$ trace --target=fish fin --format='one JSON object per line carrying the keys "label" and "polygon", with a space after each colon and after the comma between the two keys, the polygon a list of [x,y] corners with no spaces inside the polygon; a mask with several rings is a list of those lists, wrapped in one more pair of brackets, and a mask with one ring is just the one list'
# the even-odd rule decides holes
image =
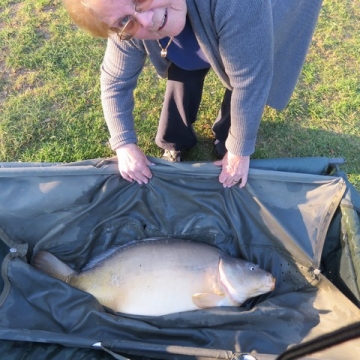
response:
{"label": "fish fin", "polygon": [[192,295],[192,297],[193,303],[200,308],[206,308],[220,306],[226,306],[231,305],[227,303],[229,299],[225,294],[203,293],[196,293]]}
{"label": "fish fin", "polygon": [[37,268],[48,275],[61,280],[65,282],[68,277],[76,273],[74,270],[57,258],[49,252],[42,251],[35,254],[32,262],[33,266]]}

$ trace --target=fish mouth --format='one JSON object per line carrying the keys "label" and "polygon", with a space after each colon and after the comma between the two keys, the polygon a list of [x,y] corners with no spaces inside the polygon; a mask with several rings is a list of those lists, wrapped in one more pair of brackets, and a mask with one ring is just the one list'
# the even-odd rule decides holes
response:
{"label": "fish mouth", "polygon": [[162,30],[165,26],[167,24],[168,14],[168,10],[169,9],[165,8],[165,13],[163,19],[159,28],[158,29],[158,30]]}
{"label": "fish mouth", "polygon": [[275,289],[276,279],[277,278],[273,277],[271,279],[270,291],[273,291]]}

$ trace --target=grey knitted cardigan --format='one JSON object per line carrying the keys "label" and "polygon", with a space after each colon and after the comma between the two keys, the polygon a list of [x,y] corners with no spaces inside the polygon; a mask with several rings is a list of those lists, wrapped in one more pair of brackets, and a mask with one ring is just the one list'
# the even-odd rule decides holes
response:
{"label": "grey knitted cardigan", "polygon": [[[197,39],[212,68],[226,87],[232,90],[231,111],[231,126],[226,143],[227,150],[236,155],[250,155],[254,152],[257,132],[263,111],[266,104],[277,109],[283,109],[288,103],[302,68],[311,40],[321,6],[322,0],[187,0],[188,15]],[[119,42],[116,36],[110,36],[101,69],[101,89],[104,114],[110,134],[110,144],[113,150],[122,145],[137,142],[134,126],[133,111],[134,105],[133,92],[136,86],[138,77],[148,56],[161,77],[166,77],[169,63],[166,59],[161,58],[158,43],[152,40],[133,40],[126,42]]]}

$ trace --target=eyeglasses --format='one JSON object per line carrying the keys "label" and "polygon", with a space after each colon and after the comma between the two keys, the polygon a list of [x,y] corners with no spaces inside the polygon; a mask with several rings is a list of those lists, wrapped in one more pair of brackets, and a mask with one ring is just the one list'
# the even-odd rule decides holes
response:
{"label": "eyeglasses", "polygon": [[125,18],[120,19],[120,22],[116,28],[114,28],[118,36],[121,41],[126,41],[132,39],[135,35],[138,30],[140,25],[136,18],[137,13],[144,12],[149,9],[151,5],[153,0],[133,0],[135,7],[135,11],[133,15],[129,15],[124,17]]}

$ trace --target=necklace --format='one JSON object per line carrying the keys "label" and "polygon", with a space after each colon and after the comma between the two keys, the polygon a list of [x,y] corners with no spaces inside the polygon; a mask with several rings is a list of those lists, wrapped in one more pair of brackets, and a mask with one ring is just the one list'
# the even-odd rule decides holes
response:
{"label": "necklace", "polygon": [[161,57],[165,58],[167,55],[167,50],[171,43],[173,39],[173,37],[170,37],[170,38],[165,48],[163,48],[159,40],[157,40],[158,43],[161,50],[160,55],[161,53]]}

